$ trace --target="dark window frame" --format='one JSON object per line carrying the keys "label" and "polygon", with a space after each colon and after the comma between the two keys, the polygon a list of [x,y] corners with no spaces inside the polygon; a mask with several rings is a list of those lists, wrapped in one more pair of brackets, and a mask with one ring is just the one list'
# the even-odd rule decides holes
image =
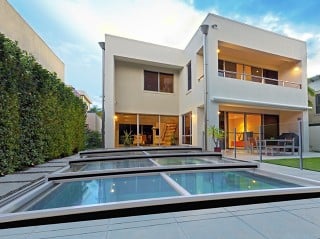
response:
{"label": "dark window frame", "polygon": [[[144,70],[144,91],[148,91],[166,93],[174,93],[174,74],[170,73],[166,73],[153,71]],[[166,80],[169,75],[169,79],[171,79],[171,82],[168,83],[164,80]],[[157,78],[152,79],[152,75]],[[157,82],[152,82],[152,81],[156,81]]]}
{"label": "dark window frame", "polygon": [[192,88],[192,68],[191,61],[189,61],[189,63],[187,65],[187,75],[188,73],[187,80],[187,89],[189,92]]}
{"label": "dark window frame", "polygon": [[[192,112],[188,112],[188,113],[182,115],[182,144],[185,144],[192,145]],[[190,120],[189,121],[189,122],[186,121]],[[186,126],[189,125],[189,127]]]}
{"label": "dark window frame", "polygon": [[316,114],[320,114],[320,93],[318,94],[316,94],[315,97],[315,112]]}

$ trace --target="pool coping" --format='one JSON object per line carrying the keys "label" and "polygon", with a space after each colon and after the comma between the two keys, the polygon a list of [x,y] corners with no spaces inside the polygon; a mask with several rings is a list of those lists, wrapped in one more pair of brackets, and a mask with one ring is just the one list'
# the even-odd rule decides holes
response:
{"label": "pool coping", "polygon": [[285,189],[276,189],[234,192],[220,193],[214,194],[170,197],[158,199],[148,199],[110,203],[82,206],[67,207],[56,209],[47,209],[39,211],[35,211],[14,213],[9,213],[0,215],[0,229],[51,224],[70,222],[86,221],[91,220],[115,218],[123,217],[184,211],[242,205],[255,204],[292,200],[312,198],[320,197],[320,186],[308,187]]}

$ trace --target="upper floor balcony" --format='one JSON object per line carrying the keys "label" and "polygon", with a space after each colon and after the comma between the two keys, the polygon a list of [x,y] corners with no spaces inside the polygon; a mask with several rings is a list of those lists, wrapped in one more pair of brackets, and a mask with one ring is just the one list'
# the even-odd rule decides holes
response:
{"label": "upper floor balcony", "polygon": [[288,87],[300,89],[302,88],[301,61],[265,52],[255,50],[224,42],[218,42],[218,76],[222,77],[231,78],[239,80],[264,84],[275,85],[283,87]]}

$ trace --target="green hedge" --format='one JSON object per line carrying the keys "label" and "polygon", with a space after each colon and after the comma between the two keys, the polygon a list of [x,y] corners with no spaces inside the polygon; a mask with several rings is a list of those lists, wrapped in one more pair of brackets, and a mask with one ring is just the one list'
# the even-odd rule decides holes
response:
{"label": "green hedge", "polygon": [[2,34],[0,34],[0,174],[10,173],[27,166],[38,164],[50,159],[69,155],[83,149],[85,137],[85,106],[81,99],[75,96],[70,88],[65,86],[57,77],[56,74],[50,72],[45,69],[30,55],[24,51],[20,50],[16,42],[11,41]]}

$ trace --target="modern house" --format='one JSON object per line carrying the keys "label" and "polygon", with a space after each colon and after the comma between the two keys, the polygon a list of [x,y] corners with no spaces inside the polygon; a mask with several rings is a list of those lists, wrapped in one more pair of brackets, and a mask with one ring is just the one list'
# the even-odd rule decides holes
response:
{"label": "modern house", "polygon": [[314,98],[309,96],[309,99],[312,103],[312,109],[309,110],[309,126],[310,132],[309,130],[310,136],[310,149],[313,151],[320,151],[320,75],[318,75],[308,79],[308,81],[309,87],[313,89],[315,93],[315,94]]}
{"label": "modern house", "polygon": [[[105,34],[104,69],[105,148],[120,146],[125,132],[132,132],[134,145],[169,145],[173,143],[187,145],[201,146],[212,149],[212,139],[207,136],[207,127],[215,125],[226,131],[224,143],[226,148],[238,147],[244,148],[248,138],[257,138],[260,130],[263,138],[275,138],[284,133],[298,133],[298,121],[308,122],[308,101],[306,72],[307,64],[306,42],[294,39],[218,16],[209,13],[201,26],[184,49],[177,49]],[[309,150],[309,139],[308,130],[304,130],[303,145],[305,151]]]}
{"label": "modern house", "polygon": [[18,42],[19,47],[34,56],[38,63],[51,72],[55,72],[60,79],[64,82],[64,64],[49,47],[43,40],[30,26],[6,0],[0,0],[0,33],[4,34],[8,38],[14,41]]}

